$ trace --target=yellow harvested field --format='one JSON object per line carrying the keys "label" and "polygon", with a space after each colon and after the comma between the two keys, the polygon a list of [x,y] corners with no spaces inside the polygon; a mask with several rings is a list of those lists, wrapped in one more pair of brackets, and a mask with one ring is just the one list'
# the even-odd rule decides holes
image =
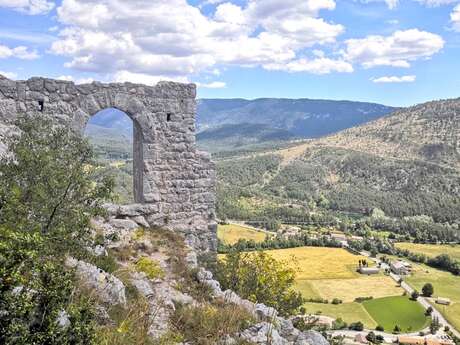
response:
{"label": "yellow harvested field", "polygon": [[312,280],[310,282],[313,291],[318,291],[320,296],[330,301],[335,298],[341,299],[344,302],[353,302],[358,297],[367,297],[371,296],[375,298],[402,295],[403,291],[392,278],[382,275],[376,275],[374,276],[363,276],[354,279]]}
{"label": "yellow harvested field", "polygon": [[221,241],[225,244],[229,244],[231,245],[237,243],[239,239],[253,240],[256,242],[261,242],[265,240],[266,236],[264,232],[259,231],[249,228],[232,224],[227,225],[219,225],[217,234],[220,241]]}
{"label": "yellow harvested field", "polygon": [[292,248],[266,251],[277,260],[290,261],[294,258],[296,265],[291,266],[298,270],[297,280],[341,279],[353,278],[361,276],[356,271],[359,259],[368,259],[363,256],[353,254],[344,249],[338,248],[310,247]]}
{"label": "yellow harvested field", "polygon": [[401,249],[406,249],[412,252],[426,255],[429,257],[434,257],[443,254],[448,254],[453,258],[460,261],[460,245],[437,245],[427,244],[405,243],[397,243],[396,246]]}

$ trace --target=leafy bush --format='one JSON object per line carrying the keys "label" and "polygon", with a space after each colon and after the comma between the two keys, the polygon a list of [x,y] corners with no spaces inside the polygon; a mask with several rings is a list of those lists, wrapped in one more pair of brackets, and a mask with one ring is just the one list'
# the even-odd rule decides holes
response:
{"label": "leafy bush", "polygon": [[262,252],[248,253],[243,253],[235,251],[226,255],[225,259],[220,261],[217,270],[217,277],[224,289],[231,289],[241,296],[254,302],[262,303],[275,308],[283,315],[288,315],[297,312],[299,307],[305,302],[300,293],[293,291],[292,287],[295,280],[295,271],[289,267],[289,263],[276,260],[266,253]]}
{"label": "leafy bush", "polygon": [[349,329],[352,330],[359,331],[363,331],[364,327],[363,323],[359,321],[357,322],[352,323],[349,325]]}
{"label": "leafy bush", "polygon": [[434,292],[434,288],[432,284],[430,283],[426,283],[422,288],[422,292],[423,296],[427,297],[431,297],[432,296]]}
{"label": "leafy bush", "polygon": [[150,258],[146,257],[141,257],[143,258],[138,259],[135,265],[135,267],[138,272],[142,272],[146,274],[146,276],[150,279],[154,279],[163,278],[165,274],[165,273],[161,267],[159,266],[158,262]]}
{"label": "leafy bush", "polygon": [[[89,219],[93,216],[102,214],[101,203],[110,196],[112,184],[110,180],[105,178],[95,179],[90,167],[93,161],[92,151],[87,142],[71,130],[54,124],[42,118],[23,118],[16,123],[20,130],[20,134],[7,139],[8,150],[13,154],[4,158],[0,164],[0,173],[2,180],[0,187],[0,309],[2,313],[0,320],[0,344],[94,344],[94,313],[91,301],[81,293],[72,273],[65,268],[63,261],[67,255],[81,256],[86,252],[85,247],[90,241]],[[66,321],[60,326],[58,319]]]}

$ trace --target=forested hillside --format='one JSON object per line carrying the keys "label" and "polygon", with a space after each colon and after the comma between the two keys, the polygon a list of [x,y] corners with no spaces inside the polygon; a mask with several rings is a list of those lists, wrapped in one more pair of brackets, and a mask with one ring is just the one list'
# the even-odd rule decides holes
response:
{"label": "forested hillside", "polygon": [[[438,222],[459,222],[460,212],[460,157],[459,146],[460,124],[460,99],[427,103],[404,110],[365,125],[344,131],[332,136],[267,153],[257,153],[223,158],[218,162],[220,217],[251,217],[251,212],[265,205],[291,205],[290,214],[297,207],[312,211],[324,210],[367,214],[376,208],[383,210],[388,216],[399,217],[428,215]],[[235,203],[244,211],[236,212]]]}

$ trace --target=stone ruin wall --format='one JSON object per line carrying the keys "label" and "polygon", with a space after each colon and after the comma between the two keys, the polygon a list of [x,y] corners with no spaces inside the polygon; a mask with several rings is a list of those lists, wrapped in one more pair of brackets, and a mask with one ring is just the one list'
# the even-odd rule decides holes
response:
{"label": "stone ruin wall", "polygon": [[13,81],[0,76],[0,138],[12,129],[11,124],[17,116],[23,114],[41,116],[49,116],[82,132],[91,116],[106,108],[116,108],[126,113],[133,121],[134,135],[133,154],[134,196],[136,204],[109,208],[112,217],[122,219],[127,218],[138,219],[143,217],[149,225],[166,227],[182,233],[190,245],[199,250],[216,249],[215,190],[216,181],[215,167],[207,153],[199,152],[195,144],[195,136],[196,88],[194,84],[185,84],[169,82],[161,82],[153,87],[129,83],[120,84],[116,83],[106,84],[95,82],[90,84],[76,85],[72,82],[38,78],[32,78],[26,81]]}

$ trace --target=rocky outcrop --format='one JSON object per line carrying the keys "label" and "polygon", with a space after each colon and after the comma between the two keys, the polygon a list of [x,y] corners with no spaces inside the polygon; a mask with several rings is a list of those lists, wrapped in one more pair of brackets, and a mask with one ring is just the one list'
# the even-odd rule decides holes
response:
{"label": "rocky outcrop", "polygon": [[97,82],[77,86],[71,82],[40,78],[32,78],[26,81],[12,81],[0,75],[0,151],[6,149],[1,145],[2,139],[11,129],[11,125],[17,117],[23,115],[49,117],[82,132],[89,118],[101,110],[108,108],[116,108],[125,112],[134,122],[134,154],[133,158],[134,196],[138,204],[127,207],[114,208],[113,217],[131,218],[139,224],[164,227],[183,233],[189,244],[199,250],[216,249],[215,200],[215,171],[209,155],[198,151],[195,144],[195,105],[196,89],[195,85],[169,82],[161,82],[153,87],[131,83],[117,84],[105,84]]}
{"label": "rocky outcrop", "polygon": [[124,305],[126,303],[125,286],[118,278],[89,263],[72,258],[68,258],[66,261],[67,266],[75,269],[77,276],[81,279],[83,283],[88,285],[88,287],[95,290],[99,299],[104,303],[112,305],[120,304]]}
{"label": "rocky outcrop", "polygon": [[[239,296],[234,292],[230,290],[222,291],[219,282],[213,279],[212,273],[200,267],[197,276],[198,280],[209,287],[215,297],[223,298],[228,303],[233,303],[242,307],[249,311],[259,322],[233,337],[225,340],[225,344],[232,344],[236,343],[236,339],[245,340],[251,343],[258,344],[287,345],[329,345],[326,339],[319,333],[315,331],[311,331],[301,332],[293,326],[292,321],[278,316],[278,312],[273,308],[260,303],[254,303]],[[194,265],[192,259],[192,266]]]}

